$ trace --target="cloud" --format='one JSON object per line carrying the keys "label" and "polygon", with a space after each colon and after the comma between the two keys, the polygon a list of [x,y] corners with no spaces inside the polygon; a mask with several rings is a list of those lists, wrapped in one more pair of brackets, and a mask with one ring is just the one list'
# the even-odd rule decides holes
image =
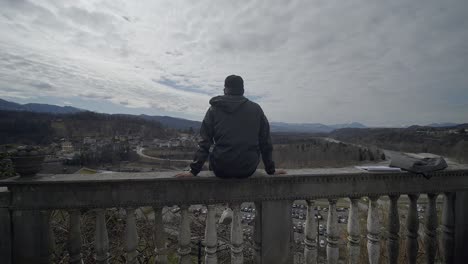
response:
{"label": "cloud", "polygon": [[78,107],[76,98],[119,105],[123,112],[168,112],[181,117],[203,118],[210,96],[222,93],[224,77],[235,73],[244,77],[247,97],[259,102],[272,121],[337,123],[358,121],[372,125],[392,125],[446,121],[467,122],[468,106],[458,98],[468,98],[468,51],[465,47],[468,40],[468,2],[463,0],[436,1],[428,0],[378,2],[366,0],[348,2],[338,1],[215,1],[71,1],[0,1],[0,92],[14,98],[59,97],[72,102]]}
{"label": "cloud", "polygon": [[[184,91],[188,92],[197,93],[208,95],[215,95],[212,93],[210,93],[203,90],[198,87],[194,86],[190,84],[185,85],[178,81],[176,81],[166,77],[161,77],[161,79],[157,80],[156,79],[152,79],[153,82],[169,87],[173,89]],[[188,79],[184,79],[185,82],[188,82]]]}

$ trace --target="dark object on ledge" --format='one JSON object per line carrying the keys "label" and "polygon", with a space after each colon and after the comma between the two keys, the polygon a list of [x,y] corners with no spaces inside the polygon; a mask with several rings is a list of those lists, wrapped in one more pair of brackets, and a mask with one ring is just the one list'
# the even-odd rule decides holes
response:
{"label": "dark object on ledge", "polygon": [[417,155],[404,153],[392,153],[391,158],[390,167],[397,167],[403,170],[418,174],[422,174],[425,178],[429,179],[430,177],[428,173],[441,170],[447,168],[447,164],[443,157],[434,155],[428,156]]}
{"label": "dark object on ledge", "polygon": [[25,177],[31,177],[35,175],[42,169],[42,165],[45,158],[43,151],[39,147],[33,146],[19,146],[15,151],[11,152],[11,159],[14,165],[15,170],[20,176]]}

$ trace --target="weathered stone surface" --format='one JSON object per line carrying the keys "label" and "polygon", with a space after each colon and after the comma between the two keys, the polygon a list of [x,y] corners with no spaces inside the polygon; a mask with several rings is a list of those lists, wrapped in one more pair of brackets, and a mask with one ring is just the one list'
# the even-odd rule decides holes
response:
{"label": "weathered stone surface", "polygon": [[1,240],[0,247],[0,259],[3,263],[8,264],[12,263],[12,241],[9,239],[4,238],[11,238],[12,233],[11,232],[11,218],[10,211],[8,208],[9,204],[10,192],[4,187],[0,187],[0,236]]}
{"label": "weathered stone surface", "polygon": [[266,264],[270,263],[285,264],[291,264],[293,259],[291,250],[293,233],[292,232],[291,207],[292,201],[286,201],[266,201],[262,202],[261,209],[262,220],[261,227],[262,229],[261,234],[262,238],[261,251],[261,263]]}
{"label": "weathered stone surface", "polygon": [[32,263],[50,263],[50,232],[49,227],[50,213],[46,211],[23,211],[17,210],[12,212],[13,234],[13,263],[27,264]]}
{"label": "weathered stone surface", "polygon": [[456,211],[455,218],[455,230],[456,230],[454,239],[455,247],[454,249],[455,253],[454,259],[455,263],[466,263],[468,259],[468,250],[466,250],[468,247],[468,211],[467,207],[468,203],[468,190],[463,192],[457,192],[456,194],[455,213]]}
{"label": "weathered stone surface", "polygon": [[456,193],[445,193],[445,197],[444,202],[442,214],[442,228],[441,245],[441,253],[446,264],[447,263],[454,263],[455,246],[454,242],[455,222],[455,201]]}
{"label": "weathered stone surface", "polygon": [[410,200],[408,211],[406,226],[407,230],[406,249],[408,263],[415,264],[417,259],[418,251],[419,247],[418,238],[419,223],[417,207],[417,201],[419,197],[419,194],[410,194],[408,196]]}
{"label": "weathered stone surface", "polygon": [[96,263],[107,264],[109,256],[109,242],[105,214],[105,209],[97,209],[96,212],[96,217],[95,240],[95,257]]}
{"label": "weathered stone surface", "polygon": [[317,227],[316,221],[314,217],[315,213],[315,202],[311,200],[307,200],[307,212],[305,224],[304,235],[304,255],[305,263],[308,264],[316,263],[317,259]]}
{"label": "weathered stone surface", "polygon": [[[458,167],[434,173],[429,181],[422,176],[409,173],[370,173],[351,168],[306,170],[291,170],[289,175],[271,176],[259,173],[248,179],[218,179],[207,173],[199,177],[184,179],[172,178],[175,172],[159,173],[121,173],[97,175],[44,175],[29,179],[12,178],[0,181],[0,186],[8,186],[10,193],[7,198],[0,197],[0,203],[4,203],[15,212],[28,212],[52,209],[103,208],[135,208],[141,206],[152,206],[159,208],[176,204],[181,205],[181,219],[182,223],[179,252],[182,262],[188,262],[190,231],[188,205],[222,203],[239,204],[246,201],[254,201],[257,207],[257,213],[255,237],[255,249],[260,263],[290,263],[292,257],[290,253],[292,231],[290,205],[293,200],[310,200],[325,198],[333,200],[338,198],[367,196],[371,197],[368,232],[370,263],[378,263],[379,227],[376,205],[372,198],[387,195],[430,193],[446,193],[449,197],[444,210],[443,224],[444,258],[453,260],[454,228],[454,193],[468,190],[468,167]],[[99,252],[103,262],[107,260],[108,241],[105,226],[104,210],[100,210],[102,215],[98,215],[96,244],[100,246]],[[18,244],[27,243],[24,252],[32,251],[34,246],[31,241],[38,239],[38,234],[25,234],[31,230],[29,225],[25,230],[14,231]],[[21,221],[13,215],[13,227],[19,228]],[[44,247],[37,251],[44,256],[48,255],[48,249]],[[354,226],[349,230],[355,230]]]}
{"label": "weathered stone surface", "polygon": [[26,179],[12,178],[0,181],[0,186],[8,186],[12,194],[11,207],[20,209],[99,208],[121,207],[122,208],[144,206],[182,204],[198,204],[255,201],[292,200],[311,200],[319,198],[338,198],[358,195],[363,196],[416,193],[433,193],[448,192],[468,189],[468,170],[447,170],[434,173],[429,181],[422,176],[409,173],[369,173],[360,171],[356,169],[330,169],[328,170],[309,170],[293,171],[288,175],[265,176],[260,173],[248,179],[222,179],[210,176],[181,179],[170,177],[175,173],[121,173],[97,175],[67,175],[39,176],[32,179]]}
{"label": "weathered stone surface", "polygon": [[69,262],[73,264],[81,264],[83,263],[81,251],[82,244],[81,231],[81,224],[80,220],[81,214],[79,210],[69,210],[69,228],[68,247],[67,247],[70,259]]}
{"label": "weathered stone surface", "polygon": [[381,227],[379,213],[377,208],[377,204],[378,196],[369,196],[369,205],[367,221],[367,240],[368,258],[370,264],[378,264],[380,257],[380,225]]}
{"label": "weathered stone surface", "polygon": [[358,264],[360,257],[360,237],[359,210],[359,198],[353,197],[350,200],[350,209],[348,219],[348,223],[347,227],[348,233],[348,255],[349,253],[348,259],[349,259],[348,263],[353,264]]}
{"label": "weathered stone surface", "polygon": [[243,253],[243,233],[241,221],[241,217],[240,204],[236,203],[231,205],[232,212],[231,235],[231,264],[242,264],[244,260]]}
{"label": "weathered stone surface", "polygon": [[388,223],[387,227],[388,235],[387,248],[389,259],[389,264],[397,264],[399,257],[399,250],[400,238],[399,234],[400,228],[400,222],[398,208],[398,203],[399,195],[390,195],[390,205],[388,215]]}
{"label": "weathered stone surface", "polygon": [[326,248],[327,258],[327,264],[334,264],[338,263],[339,254],[339,250],[338,246],[339,238],[337,222],[336,203],[338,199],[329,199],[329,205],[327,221],[327,244]]}
{"label": "weathered stone surface", "polygon": [[206,222],[205,233],[205,264],[217,264],[217,247],[218,243],[217,239],[216,220],[216,210],[215,205],[208,205],[207,208]]}

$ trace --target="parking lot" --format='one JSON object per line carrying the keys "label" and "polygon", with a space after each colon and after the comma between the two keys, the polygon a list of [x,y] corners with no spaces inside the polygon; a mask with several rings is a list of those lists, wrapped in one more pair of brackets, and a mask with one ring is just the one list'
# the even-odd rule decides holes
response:
{"label": "parking lot", "polygon": [[[295,243],[299,245],[304,243],[304,235],[305,223],[307,212],[307,206],[305,201],[297,201],[292,204],[291,215],[293,225],[294,239]],[[324,248],[326,244],[327,228],[328,209],[327,201],[326,201],[316,203],[314,217],[317,222],[317,234],[319,238],[319,246]],[[244,203],[241,208],[242,216],[241,221],[243,225],[244,238],[250,240],[252,239],[253,232],[256,213],[256,209],[253,203]],[[337,218],[337,224],[339,225],[339,229],[345,230],[348,219],[348,208],[343,206],[337,206],[336,210]]]}

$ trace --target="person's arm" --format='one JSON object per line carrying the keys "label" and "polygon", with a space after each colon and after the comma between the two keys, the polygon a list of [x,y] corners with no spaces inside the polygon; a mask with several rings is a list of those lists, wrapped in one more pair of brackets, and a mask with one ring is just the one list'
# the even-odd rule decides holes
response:
{"label": "person's arm", "polygon": [[272,158],[273,145],[272,145],[270,132],[270,128],[269,123],[265,115],[262,110],[261,115],[261,119],[259,139],[259,145],[265,169],[266,172],[271,175],[276,173],[275,172],[275,164]]}
{"label": "person's arm", "polygon": [[214,126],[213,121],[212,110],[210,106],[201,125],[200,132],[201,139],[198,143],[198,149],[195,154],[193,162],[190,165],[190,172],[195,176],[201,171],[204,164],[208,157],[210,148],[213,143]]}

